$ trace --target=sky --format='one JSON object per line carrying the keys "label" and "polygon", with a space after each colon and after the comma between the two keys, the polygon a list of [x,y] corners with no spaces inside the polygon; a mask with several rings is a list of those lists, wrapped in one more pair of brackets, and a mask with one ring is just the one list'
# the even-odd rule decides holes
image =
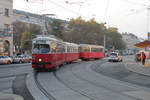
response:
{"label": "sky", "polygon": [[149,26],[148,17],[150,20],[150,17],[147,12],[148,12],[147,8],[150,7],[150,1],[148,0],[43,0],[43,2],[40,0],[29,0],[29,2],[27,2],[24,0],[14,0],[14,1],[13,5],[14,9],[22,10],[34,13],[43,14],[53,14],[57,15],[54,17],[58,18],[68,20],[71,18],[76,18],[80,15],[83,19],[88,20],[92,18],[95,18],[96,21],[100,23],[102,22],[102,23],[106,22],[106,26],[109,27],[117,27],[120,33],[125,32],[133,33],[134,34],[139,37],[147,39],[147,32],[150,31],[150,27],[147,26]]}

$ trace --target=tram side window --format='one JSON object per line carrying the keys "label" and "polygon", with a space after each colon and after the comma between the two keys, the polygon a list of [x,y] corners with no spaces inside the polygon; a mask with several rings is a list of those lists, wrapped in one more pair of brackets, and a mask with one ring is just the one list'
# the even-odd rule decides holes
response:
{"label": "tram side window", "polygon": [[103,48],[100,48],[100,51],[103,52]]}
{"label": "tram side window", "polygon": [[82,52],[82,48],[80,46],[79,48],[79,52]]}
{"label": "tram side window", "polygon": [[65,46],[62,44],[57,44],[56,52],[59,53],[64,53],[65,51]]}
{"label": "tram side window", "polygon": [[101,48],[92,48],[91,51],[94,52],[102,52],[104,50]]}
{"label": "tram side window", "polygon": [[96,52],[97,51],[96,48],[91,48],[91,49],[92,52]]}
{"label": "tram side window", "polygon": [[67,53],[71,53],[71,46],[67,46]]}

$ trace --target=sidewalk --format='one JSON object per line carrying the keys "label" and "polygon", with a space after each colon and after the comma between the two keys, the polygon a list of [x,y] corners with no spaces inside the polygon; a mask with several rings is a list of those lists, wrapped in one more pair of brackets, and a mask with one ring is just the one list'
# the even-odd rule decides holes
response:
{"label": "sidewalk", "polygon": [[127,69],[136,73],[148,76],[150,76],[150,60],[148,60],[150,59],[146,60],[146,64],[144,65],[141,64],[141,62],[135,62],[134,57],[130,56],[126,57],[125,56],[123,60],[125,61],[123,62],[125,66]]}
{"label": "sidewalk", "polygon": [[0,93],[0,100],[22,100],[24,99],[20,96],[12,94],[8,94]]}

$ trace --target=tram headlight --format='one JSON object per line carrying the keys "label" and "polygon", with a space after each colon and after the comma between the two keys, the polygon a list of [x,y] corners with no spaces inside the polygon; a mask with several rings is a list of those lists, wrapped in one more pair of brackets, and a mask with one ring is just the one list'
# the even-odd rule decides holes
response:
{"label": "tram headlight", "polygon": [[41,60],[43,59],[39,58],[39,62],[43,61]]}

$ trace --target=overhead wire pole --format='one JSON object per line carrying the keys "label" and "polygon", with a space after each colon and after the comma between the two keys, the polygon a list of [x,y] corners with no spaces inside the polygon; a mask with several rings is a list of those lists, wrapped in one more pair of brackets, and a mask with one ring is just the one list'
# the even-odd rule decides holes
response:
{"label": "overhead wire pole", "polygon": [[147,29],[148,41],[150,44],[150,30],[149,28],[150,24],[149,26],[150,17],[149,19],[150,15],[150,6],[148,6],[147,11]]}
{"label": "overhead wire pole", "polygon": [[[106,19],[108,11],[108,7],[109,7],[110,0],[107,0],[107,3],[104,15],[104,20],[103,18],[104,22],[104,26],[106,23]],[[106,44],[106,34],[104,34],[104,52],[105,54]]]}

